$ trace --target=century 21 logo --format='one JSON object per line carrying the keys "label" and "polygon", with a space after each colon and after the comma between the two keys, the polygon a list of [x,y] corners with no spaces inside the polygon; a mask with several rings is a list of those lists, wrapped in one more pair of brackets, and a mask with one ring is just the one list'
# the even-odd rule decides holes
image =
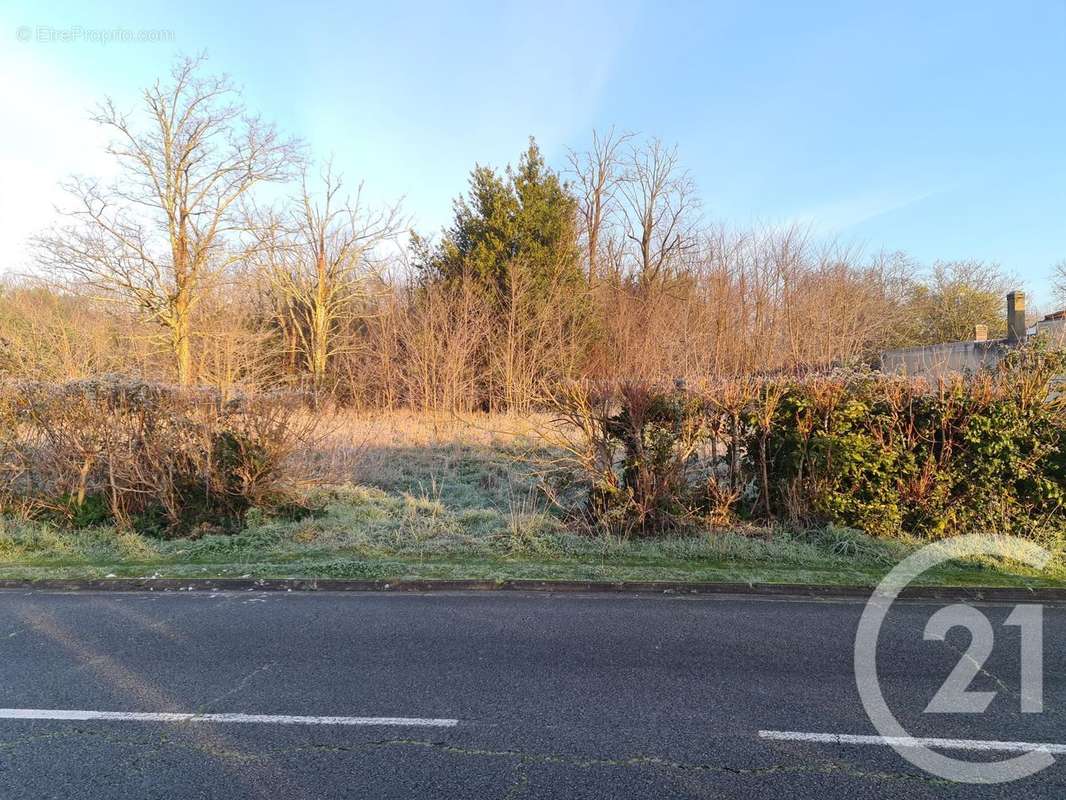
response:
{"label": "century 21 logo", "polygon": [[[949,560],[980,555],[1004,556],[1041,570],[1051,555],[1037,544],[1013,537],[972,535],[956,537],[931,544],[904,559],[881,581],[863,610],[855,639],[854,660],[857,689],[867,715],[882,738],[903,758],[929,773],[948,780],[967,783],[1003,783],[1032,775],[1055,762],[1047,749],[1030,749],[1018,756],[995,762],[973,762],[950,757],[930,749],[927,741],[911,736],[888,707],[879,683],[876,664],[879,633],[888,612],[902,590],[924,572]],[[924,710],[929,713],[982,713],[987,709],[997,692],[972,690],[968,687],[982,669],[994,646],[994,628],[986,616],[971,605],[959,604],[943,608],[931,616],[924,629],[924,639],[943,641],[950,630],[959,626],[969,629],[971,636],[969,647]],[[1040,713],[1043,709],[1043,617],[1040,605],[1017,605],[1003,624],[1021,628],[1020,706],[1023,713]]]}

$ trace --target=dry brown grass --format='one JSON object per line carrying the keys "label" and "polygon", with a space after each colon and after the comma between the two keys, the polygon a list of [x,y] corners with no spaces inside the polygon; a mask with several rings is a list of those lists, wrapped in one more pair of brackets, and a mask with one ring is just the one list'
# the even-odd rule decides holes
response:
{"label": "dry brown grass", "polygon": [[323,424],[321,437],[313,443],[313,447],[335,466],[331,474],[332,482],[356,481],[363,482],[389,466],[390,452],[421,448],[430,451],[439,451],[454,447],[512,450],[547,445],[545,434],[553,422],[547,414],[473,414],[423,413],[405,410],[379,411],[338,410],[331,413]]}

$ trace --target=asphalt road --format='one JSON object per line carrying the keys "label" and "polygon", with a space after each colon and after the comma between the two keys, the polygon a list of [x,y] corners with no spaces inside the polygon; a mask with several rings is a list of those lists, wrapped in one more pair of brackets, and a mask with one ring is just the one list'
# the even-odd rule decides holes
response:
{"label": "asphalt road", "polygon": [[[16,591],[0,593],[0,707],[7,709],[367,717],[458,720],[453,727],[182,721],[0,719],[0,798],[403,798],[683,797],[778,798],[1060,798],[1066,796],[1066,756],[1032,778],[994,786],[955,785],[923,773],[887,746],[769,740],[760,731],[874,735],[856,691],[852,660],[853,637],[863,604],[853,601],[798,601],[736,597],[594,596],[494,593],[448,594],[61,594]],[[969,634],[958,628],[944,641],[923,641],[922,629],[938,604],[896,604],[881,634],[879,669],[884,696],[911,735],[979,740],[1066,743],[1065,608],[1044,609],[1044,713],[1021,713],[1018,699],[1020,632],[1002,624],[1011,606],[981,606],[997,633],[996,647],[970,688],[998,692],[987,713],[971,715],[921,713],[968,645]],[[978,762],[1007,758],[1011,753],[941,752]]]}

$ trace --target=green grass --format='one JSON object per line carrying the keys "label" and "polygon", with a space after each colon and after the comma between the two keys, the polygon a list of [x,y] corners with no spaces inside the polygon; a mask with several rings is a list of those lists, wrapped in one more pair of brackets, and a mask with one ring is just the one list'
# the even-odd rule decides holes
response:
{"label": "green grass", "polygon": [[[107,527],[64,530],[42,522],[0,518],[0,578],[225,577],[412,579],[670,580],[719,582],[872,585],[898,561],[919,546],[919,542],[875,539],[853,530],[834,528],[813,531],[767,530],[710,530],[655,540],[575,533],[539,499],[526,455],[532,446],[527,440],[472,442],[455,441],[413,446],[390,442],[372,449],[353,475],[360,483],[316,489],[310,499],[323,511],[299,521],[266,517],[253,509],[246,529],[237,535],[206,535],[195,539],[159,540]],[[923,577],[929,584],[975,586],[1066,586],[1066,561],[1058,556],[1041,575],[1017,564],[989,559],[951,563]]]}

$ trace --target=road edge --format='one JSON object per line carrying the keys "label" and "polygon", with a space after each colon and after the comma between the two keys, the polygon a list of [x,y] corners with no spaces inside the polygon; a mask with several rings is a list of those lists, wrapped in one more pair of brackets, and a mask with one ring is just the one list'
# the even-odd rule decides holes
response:
{"label": "road edge", "polygon": [[[512,579],[499,581],[483,580],[385,580],[210,578],[106,578],[100,579],[0,579],[0,590],[11,590],[152,592],[205,591],[321,592],[474,592],[509,591],[563,593],[627,593],[681,595],[743,595],[821,598],[869,598],[873,587],[854,586],[760,583],[708,583],[665,581],[592,581]],[[899,595],[905,599],[1020,602],[1066,602],[1066,588],[969,587],[908,586]]]}

